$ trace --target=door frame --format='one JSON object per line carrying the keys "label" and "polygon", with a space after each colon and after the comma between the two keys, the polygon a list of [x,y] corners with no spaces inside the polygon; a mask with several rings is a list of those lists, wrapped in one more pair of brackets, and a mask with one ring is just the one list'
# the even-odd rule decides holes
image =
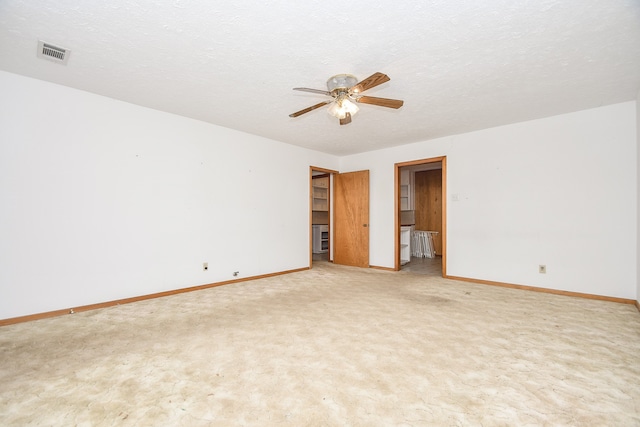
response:
{"label": "door frame", "polygon": [[[309,268],[311,269],[313,265],[313,177],[315,172],[329,175],[329,189],[328,210],[329,234],[331,237],[331,233],[333,218],[332,216],[333,210],[331,201],[333,192],[333,175],[339,173],[338,171],[314,166],[310,166],[309,171]],[[329,239],[328,255],[330,263],[333,261],[332,244],[333,239]]]}
{"label": "door frame", "polygon": [[395,261],[394,270],[398,272],[401,268],[400,257],[400,231],[401,227],[400,218],[400,168],[409,166],[413,166],[441,162],[442,190],[441,196],[442,206],[442,277],[446,277],[447,241],[446,214],[447,210],[446,187],[446,156],[429,158],[404,162],[394,164],[394,231]]}

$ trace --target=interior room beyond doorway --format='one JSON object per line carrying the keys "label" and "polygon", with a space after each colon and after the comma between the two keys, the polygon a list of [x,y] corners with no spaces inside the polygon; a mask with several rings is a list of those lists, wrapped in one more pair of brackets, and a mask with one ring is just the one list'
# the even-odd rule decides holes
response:
{"label": "interior room beyond doorway", "polygon": [[398,167],[399,177],[399,216],[400,234],[399,238],[400,256],[399,268],[404,271],[410,271],[416,273],[443,277],[443,228],[444,218],[443,195],[443,161],[426,161],[421,163]]}
{"label": "interior room beyond doorway", "polygon": [[331,222],[331,188],[332,186],[331,171],[311,168],[311,265],[316,262],[328,262],[331,258],[331,234],[330,230]]}

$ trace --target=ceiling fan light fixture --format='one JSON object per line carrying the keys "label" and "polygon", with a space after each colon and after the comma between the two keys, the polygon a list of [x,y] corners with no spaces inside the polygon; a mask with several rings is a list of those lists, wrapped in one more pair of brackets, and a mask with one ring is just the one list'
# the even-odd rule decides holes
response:
{"label": "ceiling fan light fixture", "polygon": [[355,103],[348,99],[346,95],[340,97],[328,107],[328,113],[335,117],[340,119],[344,119],[348,113],[352,116],[359,111],[359,107]]}
{"label": "ceiling fan light fixture", "polygon": [[345,125],[351,123],[352,116],[359,110],[357,103],[369,104],[396,109],[400,108],[403,104],[402,100],[365,96],[360,93],[382,84],[390,80],[388,76],[380,72],[376,72],[360,82],[355,76],[348,74],[338,74],[328,79],[327,84],[328,91],[303,87],[294,88],[294,90],[324,95],[331,97],[332,99],[321,102],[314,105],[291,114],[288,116],[294,118],[323,107],[329,105],[327,112],[340,120],[340,125]]}

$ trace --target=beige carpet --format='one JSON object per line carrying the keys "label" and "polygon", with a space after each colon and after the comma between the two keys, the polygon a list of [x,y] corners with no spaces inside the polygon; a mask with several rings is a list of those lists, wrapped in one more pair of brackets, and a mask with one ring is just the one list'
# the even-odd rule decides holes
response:
{"label": "beige carpet", "polygon": [[115,307],[0,328],[0,424],[4,426],[113,426],[272,426],[522,426],[529,425],[640,426],[640,315],[634,306],[429,278],[413,273],[351,268],[318,263],[312,270]]}

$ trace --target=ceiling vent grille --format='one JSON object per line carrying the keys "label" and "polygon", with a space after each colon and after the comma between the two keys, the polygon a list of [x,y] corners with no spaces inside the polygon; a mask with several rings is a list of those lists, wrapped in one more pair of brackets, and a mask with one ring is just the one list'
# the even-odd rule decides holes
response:
{"label": "ceiling vent grille", "polygon": [[56,46],[46,42],[39,40],[38,43],[38,48],[37,55],[39,58],[46,59],[59,63],[66,65],[70,52],[70,50]]}

